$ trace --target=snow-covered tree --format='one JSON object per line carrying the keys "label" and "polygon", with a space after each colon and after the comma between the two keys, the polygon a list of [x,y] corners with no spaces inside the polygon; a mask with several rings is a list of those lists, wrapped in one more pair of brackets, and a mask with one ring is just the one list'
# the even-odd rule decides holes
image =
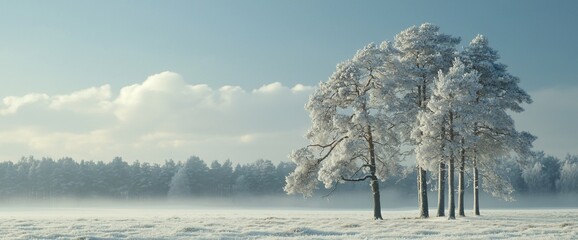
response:
{"label": "snow-covered tree", "polygon": [[521,166],[516,159],[509,157],[507,158],[501,159],[497,161],[500,165],[497,172],[498,175],[503,177],[511,186],[513,190],[520,194],[527,193],[527,185],[524,180],[522,176],[523,170]]}
{"label": "snow-covered tree", "polygon": [[226,160],[222,165],[216,160],[211,163],[210,168],[208,172],[208,177],[209,181],[212,186],[209,190],[213,195],[220,196],[227,196],[231,194],[233,182],[233,172],[232,163],[230,160]]}
{"label": "snow-covered tree", "polygon": [[[398,34],[395,38],[395,46],[398,50],[401,63],[401,67],[398,71],[399,75],[399,80],[398,91],[402,94],[404,115],[407,118],[405,122],[409,123],[406,129],[402,131],[405,139],[408,140],[410,146],[417,146],[421,144],[420,142],[411,141],[410,134],[420,126],[417,116],[419,112],[426,111],[428,101],[431,98],[433,81],[437,77],[440,70],[447,72],[457,54],[456,45],[460,42],[460,38],[453,37],[439,32],[439,27],[429,23],[425,23],[420,26],[414,26],[407,29]],[[418,194],[419,216],[423,218],[429,217],[427,194],[427,180],[426,171],[423,166],[418,164],[418,172],[417,176],[418,186]],[[438,199],[440,199],[438,207],[438,213],[444,211],[443,201],[444,197],[443,192],[443,183],[444,173],[440,170],[439,177],[442,183],[438,185]],[[439,169],[443,169],[443,163],[440,163]]]}
{"label": "snow-covered tree", "polygon": [[196,156],[190,156],[187,160],[172,178],[169,190],[169,195],[174,196],[184,196],[188,195],[199,196],[205,195],[208,191],[209,177],[208,178],[209,169],[205,162]]}
{"label": "snow-covered tree", "polygon": [[564,161],[560,167],[560,175],[559,188],[561,192],[566,193],[575,192],[573,193],[578,193],[578,156],[572,155],[567,155]]}
{"label": "snow-covered tree", "polygon": [[423,111],[418,114],[418,119],[420,126],[412,135],[416,141],[422,143],[416,147],[416,157],[418,164],[426,169],[435,171],[439,167],[439,163],[444,163],[448,168],[448,194],[449,200],[448,205],[449,219],[455,219],[454,178],[454,165],[457,159],[462,156],[464,150],[477,143],[477,138],[470,127],[468,126],[476,117],[477,111],[474,104],[476,98],[476,94],[481,87],[478,82],[478,76],[477,72],[467,72],[463,63],[458,59],[456,59],[446,75],[440,70],[438,77],[435,81],[432,97],[427,105],[427,111]]}
{"label": "snow-covered tree", "polygon": [[507,72],[507,65],[497,62],[500,57],[497,51],[489,46],[489,41],[484,35],[477,35],[469,44],[469,46],[465,47],[462,53],[463,61],[468,67],[477,71],[480,75],[479,81],[483,88],[478,93],[479,98],[493,98],[494,106],[501,110],[510,110],[516,112],[521,112],[525,110],[520,105],[525,103],[528,104],[532,103],[531,97],[522,89],[518,85],[520,79]]}
{"label": "snow-covered tree", "polygon": [[483,171],[484,183],[484,189],[494,195],[509,198],[509,193],[511,189],[501,176],[495,175],[496,169],[499,165],[496,161],[513,153],[517,154],[519,159],[525,159],[529,156],[531,147],[535,137],[525,132],[518,132],[515,128],[514,123],[507,111],[519,112],[524,111],[520,104],[532,102],[531,97],[518,86],[519,78],[513,76],[507,72],[507,66],[498,62],[499,58],[497,51],[491,48],[486,37],[478,34],[464,50],[461,55],[467,67],[479,72],[479,82],[482,87],[477,93],[476,103],[481,114],[475,122],[473,127],[476,134],[480,139],[479,143],[469,151],[471,161],[473,166],[474,200],[474,214],[479,216],[479,170]]}
{"label": "snow-covered tree", "polygon": [[522,176],[528,187],[529,192],[534,193],[553,193],[557,191],[556,186],[559,181],[561,173],[561,167],[560,160],[555,157],[546,155],[544,152],[535,152],[533,159],[534,161],[522,171]]}
{"label": "snow-covered tree", "polygon": [[391,79],[396,69],[395,50],[387,41],[380,46],[370,44],[357,52],[352,59],[340,64],[327,82],[320,83],[318,89],[313,93],[305,107],[310,115],[312,125],[306,136],[311,144],[291,152],[290,157],[298,166],[286,179],[285,191],[290,194],[301,193],[305,196],[311,196],[319,181],[323,182],[326,188],[331,188],[334,184],[346,181],[360,181],[369,180],[373,196],[374,219],[382,219],[380,203],[379,180],[383,180],[395,173],[399,156],[399,147],[400,143],[396,130],[396,120],[389,109],[394,107],[394,90],[390,89]]}
{"label": "snow-covered tree", "polygon": [[168,194],[168,190],[170,189],[170,186],[172,179],[181,167],[171,159],[167,160],[165,160],[165,162],[162,166],[160,172],[159,181],[157,184],[158,189],[162,189],[161,192],[165,194]]}
{"label": "snow-covered tree", "polygon": [[275,175],[274,177],[275,169],[275,165],[269,160],[259,159],[252,164],[251,165],[251,173],[248,177],[250,188],[253,189],[253,193],[262,195],[266,193],[274,192],[275,182]]}
{"label": "snow-covered tree", "polygon": [[168,193],[168,197],[171,198],[177,198],[188,197],[191,195],[191,191],[189,183],[189,177],[187,173],[187,169],[185,167],[181,167],[173,177],[170,183],[170,187]]}

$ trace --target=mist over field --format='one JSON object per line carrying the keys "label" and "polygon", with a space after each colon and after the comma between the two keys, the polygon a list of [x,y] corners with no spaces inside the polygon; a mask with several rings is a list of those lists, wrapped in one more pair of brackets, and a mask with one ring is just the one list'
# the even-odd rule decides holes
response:
{"label": "mist over field", "polygon": [[[281,195],[267,196],[250,196],[226,198],[212,197],[200,197],[169,199],[131,199],[123,200],[107,198],[59,198],[39,200],[24,199],[18,198],[0,200],[0,211],[33,211],[37,209],[80,209],[151,209],[214,210],[292,210],[315,211],[321,210],[340,211],[348,211],[352,210],[367,211],[372,203],[371,195],[368,191],[348,192],[337,191],[328,196],[323,196],[322,192],[310,198],[304,198],[300,196],[285,196]],[[505,201],[486,194],[481,195],[482,216],[485,209],[494,210],[500,209],[504,210],[523,209],[529,210],[552,209],[569,209],[578,208],[578,194],[570,194],[542,195],[514,195],[515,201]],[[382,190],[382,208],[386,211],[411,211],[415,209],[415,196],[394,190]],[[465,198],[466,206],[466,215],[471,215],[473,197],[468,191]],[[433,207],[437,204],[435,192],[431,191],[429,202]]]}

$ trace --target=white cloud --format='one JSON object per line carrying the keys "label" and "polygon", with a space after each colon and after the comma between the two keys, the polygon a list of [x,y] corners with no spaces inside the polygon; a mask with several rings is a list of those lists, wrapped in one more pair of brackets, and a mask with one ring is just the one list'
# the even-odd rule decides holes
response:
{"label": "white cloud", "polygon": [[94,87],[74,92],[70,94],[62,95],[58,95],[53,97],[49,106],[53,109],[57,110],[68,109],[72,111],[85,112],[99,112],[106,111],[110,106],[110,99],[112,95],[110,85],[104,85],[100,87]]}
{"label": "white cloud", "polygon": [[295,93],[304,92],[310,92],[315,88],[311,86],[306,86],[301,84],[297,84],[290,90]]}
{"label": "white cloud", "polygon": [[5,97],[3,100],[3,105],[1,109],[0,110],[0,115],[7,115],[16,113],[21,107],[32,104],[40,102],[42,102],[49,99],[48,95],[44,94],[33,93],[22,96],[23,97],[11,96]]}
{"label": "white cloud", "polygon": [[221,96],[219,100],[224,108],[229,107],[235,103],[239,98],[244,98],[247,93],[241,87],[237,86],[222,86],[218,91],[218,95]]}
{"label": "white cloud", "polygon": [[[303,142],[302,136],[308,125],[308,117],[303,107],[314,87],[298,85],[290,89],[277,82],[249,91],[237,86],[224,86],[214,89],[205,84],[190,85],[179,75],[170,71],[149,76],[144,82],[122,87],[116,95],[109,85],[84,89],[70,93],[53,96],[42,94],[29,94],[21,97],[13,96],[4,98],[4,106],[0,105],[1,113],[10,117],[0,117],[0,143],[15,147],[0,152],[0,159],[16,160],[25,155],[48,156],[56,157],[69,156],[79,159],[109,160],[116,156],[123,156],[126,160],[161,161],[169,158],[183,160],[190,155],[198,155],[209,160],[230,158],[236,161],[252,161],[259,158],[269,158],[273,160],[283,160],[297,142]],[[21,111],[24,106],[35,105],[34,111]],[[271,136],[284,136],[273,140]]]}
{"label": "white cloud", "polygon": [[257,89],[253,90],[254,93],[271,94],[280,91],[285,88],[282,84],[278,82],[274,82],[274,83],[264,85]]}

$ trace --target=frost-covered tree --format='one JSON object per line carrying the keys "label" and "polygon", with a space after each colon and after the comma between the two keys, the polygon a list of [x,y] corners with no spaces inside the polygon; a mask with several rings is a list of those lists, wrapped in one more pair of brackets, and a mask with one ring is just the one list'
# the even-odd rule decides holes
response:
{"label": "frost-covered tree", "polygon": [[544,152],[535,152],[532,163],[522,171],[522,176],[528,187],[528,190],[532,193],[553,193],[557,191],[556,186],[560,179],[561,167],[560,160],[555,157],[546,155]]}
{"label": "frost-covered tree", "polygon": [[247,176],[249,177],[250,188],[253,189],[253,193],[262,195],[266,193],[274,192],[275,182],[275,175],[274,177],[275,169],[275,165],[269,160],[259,159],[252,164],[251,165],[250,170],[251,174]]}
{"label": "frost-covered tree", "polygon": [[[420,26],[414,26],[407,29],[395,36],[395,46],[399,51],[400,60],[402,64],[399,70],[399,80],[398,90],[402,96],[404,107],[404,116],[407,118],[405,122],[410,123],[403,132],[405,139],[409,141],[409,146],[419,146],[421,142],[412,141],[410,137],[411,132],[420,127],[420,122],[416,120],[418,113],[426,111],[428,102],[431,98],[433,81],[437,77],[440,70],[447,72],[457,54],[456,46],[460,41],[460,39],[440,32],[439,27],[429,23],[425,23]],[[427,177],[425,168],[418,163],[418,172],[417,176],[418,188],[418,194],[419,216],[423,218],[429,217],[428,203],[427,198]],[[439,179],[441,184],[438,185],[438,199],[440,199],[438,207],[438,213],[444,211],[443,201],[444,197],[443,192],[443,183],[444,175],[443,171],[439,171]],[[440,163],[439,169],[444,169],[443,163]]]}
{"label": "frost-covered tree", "polygon": [[507,70],[507,65],[497,62],[500,57],[497,51],[489,46],[489,41],[484,35],[477,35],[469,44],[469,46],[465,47],[462,53],[463,61],[468,67],[477,71],[480,75],[479,81],[483,88],[478,92],[479,100],[484,99],[493,98],[494,106],[501,110],[510,110],[516,112],[521,112],[525,110],[520,105],[524,103],[528,104],[532,103],[531,97],[522,89],[518,85],[520,79],[510,74]]}
{"label": "frost-covered tree", "polygon": [[209,170],[208,175],[209,181],[212,186],[210,190],[214,195],[221,196],[226,196],[230,195],[232,191],[233,179],[233,173],[232,162],[229,160],[224,161],[222,165],[216,160],[211,163],[211,167]]}
{"label": "frost-covered tree", "polygon": [[170,189],[170,186],[172,179],[181,167],[173,160],[169,159],[170,160],[165,160],[165,162],[162,166],[160,172],[159,181],[156,186],[160,189],[161,193],[168,194],[168,190]]}
{"label": "frost-covered tree", "polygon": [[208,178],[209,169],[205,162],[196,156],[190,156],[187,160],[172,178],[169,190],[169,195],[174,196],[187,196],[185,195],[201,196],[208,193],[209,176]]}
{"label": "frost-covered tree", "polygon": [[71,196],[71,193],[78,192],[78,190],[84,187],[83,184],[82,175],[79,175],[79,171],[78,164],[71,158],[67,157],[58,160],[55,164],[49,179],[53,180],[52,181],[52,190],[56,195],[63,196]]}
{"label": "frost-covered tree", "polygon": [[497,51],[491,48],[486,37],[478,34],[464,50],[461,55],[466,66],[478,72],[480,76],[478,81],[482,87],[477,93],[476,103],[481,114],[474,124],[473,129],[481,141],[473,148],[469,152],[473,167],[474,209],[474,214],[479,216],[479,169],[483,174],[485,184],[484,189],[494,195],[508,198],[511,187],[503,178],[495,174],[496,169],[499,165],[496,161],[513,152],[518,155],[518,159],[526,159],[530,153],[530,149],[535,137],[525,132],[519,132],[515,129],[513,121],[507,111],[520,112],[524,110],[520,105],[524,103],[532,103],[531,97],[517,85],[520,79],[508,73],[506,65],[498,62],[499,58]]}
{"label": "frost-covered tree", "polygon": [[311,145],[293,151],[289,156],[298,167],[286,178],[285,191],[290,194],[300,193],[306,196],[311,196],[319,181],[323,182],[326,188],[331,188],[334,184],[349,181],[360,181],[369,180],[373,197],[374,219],[382,219],[380,203],[379,180],[383,180],[395,173],[399,156],[399,139],[395,129],[396,121],[390,110],[394,105],[394,91],[389,87],[396,68],[395,50],[387,41],[380,46],[370,44],[357,52],[352,59],[340,64],[327,82],[320,83],[318,89],[313,93],[305,107],[310,115],[312,125],[306,136]]}
{"label": "frost-covered tree", "polygon": [[520,194],[527,193],[527,185],[524,180],[522,175],[523,171],[522,167],[516,159],[510,158],[505,158],[498,161],[500,165],[498,169],[499,170],[497,174],[504,177],[506,181],[511,184],[513,190]]}
{"label": "frost-covered tree", "polygon": [[184,164],[183,168],[187,171],[187,174],[189,178],[189,184],[192,194],[196,196],[200,196],[205,195],[208,191],[207,187],[209,183],[208,173],[209,169],[206,163],[197,156],[190,156]]}
{"label": "frost-covered tree", "polygon": [[115,157],[110,163],[106,164],[107,166],[102,170],[106,171],[102,174],[105,179],[103,179],[104,185],[111,196],[127,198],[128,194],[129,185],[130,171],[128,163],[124,161],[121,157]]}
{"label": "frost-covered tree", "polygon": [[177,198],[188,197],[191,195],[191,191],[189,183],[189,177],[187,173],[187,169],[185,167],[181,167],[173,177],[170,183],[170,187],[168,193],[168,197],[171,198]]}
{"label": "frost-covered tree", "polygon": [[445,75],[440,69],[438,77],[435,81],[432,97],[427,105],[427,110],[423,111],[418,114],[418,120],[421,126],[413,132],[412,137],[422,144],[416,146],[416,158],[419,165],[428,170],[435,170],[439,167],[441,162],[448,167],[447,172],[448,186],[448,212],[450,219],[455,219],[454,174],[454,165],[457,159],[462,156],[464,150],[477,143],[477,138],[470,127],[468,125],[476,118],[477,112],[474,104],[477,92],[481,87],[478,82],[478,76],[477,72],[467,72],[465,66],[459,59],[455,59],[453,65]]}
{"label": "frost-covered tree", "polygon": [[578,156],[572,155],[567,155],[560,167],[560,175],[559,188],[562,193],[568,193],[572,192],[574,193],[578,193]]}

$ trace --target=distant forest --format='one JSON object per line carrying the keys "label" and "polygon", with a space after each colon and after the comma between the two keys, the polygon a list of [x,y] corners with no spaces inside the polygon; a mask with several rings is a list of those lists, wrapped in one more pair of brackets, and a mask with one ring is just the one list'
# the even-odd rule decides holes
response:
{"label": "distant forest", "polygon": [[[32,157],[26,157],[17,162],[0,162],[0,199],[14,198],[37,199],[62,198],[90,198],[139,199],[177,197],[181,198],[194,197],[218,197],[284,195],[285,177],[295,169],[296,164],[285,162],[275,164],[269,160],[259,160],[246,164],[235,164],[229,160],[223,162],[215,161],[208,163],[197,157],[191,157],[185,162],[168,160],[161,164],[142,163],[138,161],[129,163],[118,157],[107,163],[90,161],[76,161],[70,158],[64,158],[56,160],[49,158],[36,159]],[[523,168],[513,160],[504,160],[499,174],[508,179],[515,189],[515,194],[530,194],[578,193],[578,156],[569,155],[563,160],[537,152],[531,164]],[[416,172],[414,167],[404,167],[405,174],[390,178],[380,185],[382,189],[393,189],[409,196],[416,195]],[[352,183],[337,184],[335,191],[367,191],[368,183],[364,182]],[[320,184],[317,193],[321,196],[329,193],[334,189],[326,190]],[[430,188],[436,189],[435,183]]]}

